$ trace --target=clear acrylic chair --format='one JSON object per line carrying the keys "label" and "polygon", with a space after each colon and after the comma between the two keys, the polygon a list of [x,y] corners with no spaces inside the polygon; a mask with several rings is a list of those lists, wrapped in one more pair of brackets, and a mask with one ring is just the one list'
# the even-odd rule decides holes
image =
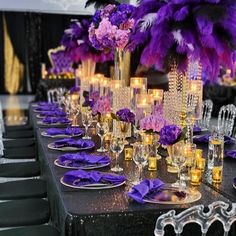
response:
{"label": "clear acrylic chair", "polygon": [[236,115],[236,108],[233,104],[229,104],[225,106],[223,106],[221,107],[218,115],[218,129],[223,131],[225,135],[231,136],[233,131],[234,123]]}
{"label": "clear acrylic chair", "polygon": [[203,128],[209,128],[209,121],[210,123],[213,108],[213,104],[212,100],[208,99],[208,100],[203,101],[202,108],[202,119],[198,121],[198,125]]}
{"label": "clear acrylic chair", "polygon": [[47,94],[48,102],[55,103],[60,103],[61,101],[62,96],[63,96],[66,91],[66,88],[60,87],[59,88],[49,89],[47,92]]}
{"label": "clear acrylic chair", "polygon": [[204,213],[204,206],[200,205],[194,206],[185,210],[177,215],[174,209],[162,215],[157,219],[155,228],[154,232],[155,236],[164,236],[164,228],[168,225],[172,225],[177,236],[180,236],[183,231],[184,226],[189,223],[197,223],[201,228],[202,236],[205,236],[209,228],[215,221],[219,221],[222,223],[224,231],[224,236],[227,236],[233,223],[236,222],[236,203],[232,203],[232,209],[228,210],[230,204],[220,201],[216,201],[209,205],[209,211]]}

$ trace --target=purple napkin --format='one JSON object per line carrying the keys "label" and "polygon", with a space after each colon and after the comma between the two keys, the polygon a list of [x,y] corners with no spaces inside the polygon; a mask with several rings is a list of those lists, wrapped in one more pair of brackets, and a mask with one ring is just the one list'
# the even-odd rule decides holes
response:
{"label": "purple napkin", "polygon": [[96,171],[91,171],[87,172],[83,170],[73,170],[75,171],[70,171],[65,174],[63,180],[67,183],[76,186],[81,186],[89,184],[97,183],[112,184],[117,185],[125,181],[126,180],[125,176],[121,175],[116,175],[107,173],[107,174]]}
{"label": "purple napkin", "polygon": [[58,117],[66,117],[67,114],[64,112],[60,110],[55,110],[51,111],[42,111],[40,112],[40,116],[50,116],[53,117],[51,116]]}
{"label": "purple napkin", "polygon": [[233,183],[236,188],[236,176],[233,180]]}
{"label": "purple napkin", "polygon": [[37,111],[53,111],[57,108],[54,106],[41,106],[43,107],[38,107],[34,109]]}
{"label": "purple napkin", "polygon": [[144,199],[148,194],[152,194],[153,192],[157,192],[163,188],[164,186],[164,182],[163,182],[159,179],[154,179],[150,180],[146,179],[139,184],[133,187],[131,191],[127,195],[136,201],[140,203],[144,203]]}
{"label": "purple napkin", "polygon": [[236,158],[236,150],[229,150],[227,151],[226,149],[225,153],[225,157]]}
{"label": "purple napkin", "polygon": [[[195,136],[193,139],[194,142],[201,143],[208,143],[209,141],[210,134],[207,134],[203,135]],[[227,144],[232,144],[236,141],[234,139],[228,136],[224,136],[224,143]]]}
{"label": "purple napkin", "polygon": [[37,105],[40,106],[49,106],[58,107],[58,104],[57,103],[43,102],[38,102]]}
{"label": "purple napkin", "polygon": [[73,154],[69,153],[67,154],[65,154],[59,157],[58,158],[60,164],[63,164],[67,166],[76,167],[80,167],[84,165],[82,164],[109,164],[111,160],[109,156],[102,156],[90,154],[82,153],[77,153]]}
{"label": "purple napkin", "polygon": [[65,124],[69,124],[71,121],[69,119],[61,117],[47,117],[43,119],[42,122],[46,124],[60,123]]}
{"label": "purple napkin", "polygon": [[50,128],[46,130],[46,133],[49,135],[58,135],[62,134],[69,135],[82,135],[84,133],[81,129],[76,127],[72,128],[73,127],[68,127],[64,129],[63,128],[59,129],[61,128]]}
{"label": "purple napkin", "polygon": [[193,128],[193,132],[196,133],[197,133],[201,132],[201,128],[197,126],[194,126]]}
{"label": "purple napkin", "polygon": [[65,138],[67,139],[58,140],[54,142],[54,147],[58,148],[63,147],[69,147],[86,148],[92,147],[94,146],[94,142],[91,140],[87,140],[79,139],[77,140],[69,138]]}

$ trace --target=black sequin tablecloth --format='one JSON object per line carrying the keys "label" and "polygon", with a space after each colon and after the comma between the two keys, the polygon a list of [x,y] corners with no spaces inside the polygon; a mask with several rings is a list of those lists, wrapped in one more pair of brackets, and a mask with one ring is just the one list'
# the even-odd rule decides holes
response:
{"label": "black sequin tablecloth", "polygon": [[[156,220],[158,216],[174,208],[178,212],[197,204],[203,204],[206,206],[215,201],[220,200],[230,203],[236,201],[236,191],[232,186],[232,179],[236,174],[236,160],[225,161],[224,177],[224,181],[218,189],[213,187],[205,179],[199,188],[202,195],[201,199],[195,203],[182,205],[140,204],[130,200],[127,196],[130,187],[126,185],[118,188],[103,190],[77,190],[66,187],[60,183],[60,179],[67,170],[54,166],[54,160],[62,153],[58,151],[49,150],[47,146],[53,139],[42,137],[40,134],[43,129],[39,128],[36,123],[37,119],[31,107],[30,112],[30,119],[35,129],[38,146],[38,156],[42,164],[42,177],[47,180],[48,192],[48,197],[50,204],[52,219],[52,223],[61,231],[61,235],[72,236],[146,236],[153,235]],[[176,181],[176,174],[167,173],[165,159],[158,161],[158,171],[151,171],[145,170],[144,175],[148,178],[153,178],[157,177],[161,179],[165,182],[171,183]],[[120,163],[124,169],[124,173],[128,178],[132,178],[136,170],[135,165],[132,161],[124,161],[120,157]],[[201,235],[199,231],[199,227],[195,225],[191,225],[186,228],[184,235]],[[211,227],[209,235],[219,236],[222,235],[222,228],[217,222],[215,227]],[[171,227],[167,227],[166,235],[174,235]],[[97,137],[93,136],[97,148],[100,143]],[[230,235],[235,235],[235,225]],[[109,171],[108,167],[102,169],[102,171]],[[89,132],[95,132],[91,128]]]}

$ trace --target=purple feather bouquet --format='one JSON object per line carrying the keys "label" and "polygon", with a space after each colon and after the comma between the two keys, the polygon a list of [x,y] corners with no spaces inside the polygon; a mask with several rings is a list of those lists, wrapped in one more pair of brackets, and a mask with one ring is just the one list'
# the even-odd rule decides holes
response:
{"label": "purple feather bouquet", "polygon": [[131,17],[134,11],[135,7],[131,5],[127,4],[114,5],[110,4],[101,9],[97,10],[93,18],[91,25],[89,29],[89,38],[93,46],[98,50],[105,50],[118,48],[123,50],[128,43],[132,28],[134,24],[134,20]]}
{"label": "purple feather bouquet", "polygon": [[134,14],[135,23],[128,48],[132,50],[140,45],[144,46],[141,57],[141,63],[148,66],[154,66],[161,71],[169,71],[169,66],[175,62],[178,66],[178,70],[182,72],[186,71],[189,60],[195,61],[199,61],[202,66],[203,71],[207,72],[209,80],[215,80],[218,74],[220,65],[226,66],[233,69],[232,58],[232,52],[236,47],[236,0],[170,0],[166,1],[148,0],[141,0]]}
{"label": "purple feather bouquet", "polygon": [[88,32],[91,21],[92,20],[90,20],[85,19],[80,22],[77,20],[72,20],[70,25],[69,28],[64,31],[64,34],[61,40],[61,43],[72,58],[74,62],[79,63],[77,62],[87,60],[89,59],[95,62],[103,62],[111,60],[113,60],[113,53],[109,50],[103,51],[105,50],[98,50],[92,46],[92,43],[90,42]]}

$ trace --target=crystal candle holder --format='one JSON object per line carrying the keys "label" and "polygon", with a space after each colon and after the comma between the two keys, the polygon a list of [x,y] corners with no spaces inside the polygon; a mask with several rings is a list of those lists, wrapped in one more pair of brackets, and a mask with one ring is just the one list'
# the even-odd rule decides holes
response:
{"label": "crystal candle holder", "polygon": [[133,156],[133,148],[132,147],[128,147],[124,149],[125,157],[125,161],[129,161],[132,160]]}
{"label": "crystal candle holder", "polygon": [[157,170],[157,158],[155,157],[149,157],[148,160],[148,170],[153,171]]}
{"label": "crystal candle holder", "polygon": [[201,179],[202,175],[201,171],[196,169],[192,169],[190,172],[190,179],[191,185],[195,186],[199,186],[201,182]]}
{"label": "crystal candle holder", "polygon": [[130,87],[136,89],[140,89],[146,91],[147,89],[147,78],[143,77],[131,77],[130,80]]}
{"label": "crystal candle holder", "polygon": [[162,103],[164,91],[160,89],[148,89],[148,93],[152,98],[154,102],[154,104],[158,104]]}
{"label": "crystal candle holder", "polygon": [[195,159],[202,158],[203,154],[203,153],[202,149],[196,149],[195,154],[195,158],[197,158]]}
{"label": "crystal candle holder", "polygon": [[154,137],[153,138],[153,134],[143,133],[141,134],[142,138],[142,142],[146,145],[152,145]]}
{"label": "crystal candle holder", "polygon": [[197,157],[199,158],[196,158],[196,168],[199,170],[204,171],[205,169],[205,159],[201,157]]}
{"label": "crystal candle holder", "polygon": [[216,184],[220,184],[222,181],[223,170],[222,166],[215,166],[214,168],[213,166],[212,173],[212,182]]}
{"label": "crystal candle holder", "polygon": [[121,80],[111,80],[110,83],[110,87],[113,89],[118,89],[124,87],[124,82]]}

